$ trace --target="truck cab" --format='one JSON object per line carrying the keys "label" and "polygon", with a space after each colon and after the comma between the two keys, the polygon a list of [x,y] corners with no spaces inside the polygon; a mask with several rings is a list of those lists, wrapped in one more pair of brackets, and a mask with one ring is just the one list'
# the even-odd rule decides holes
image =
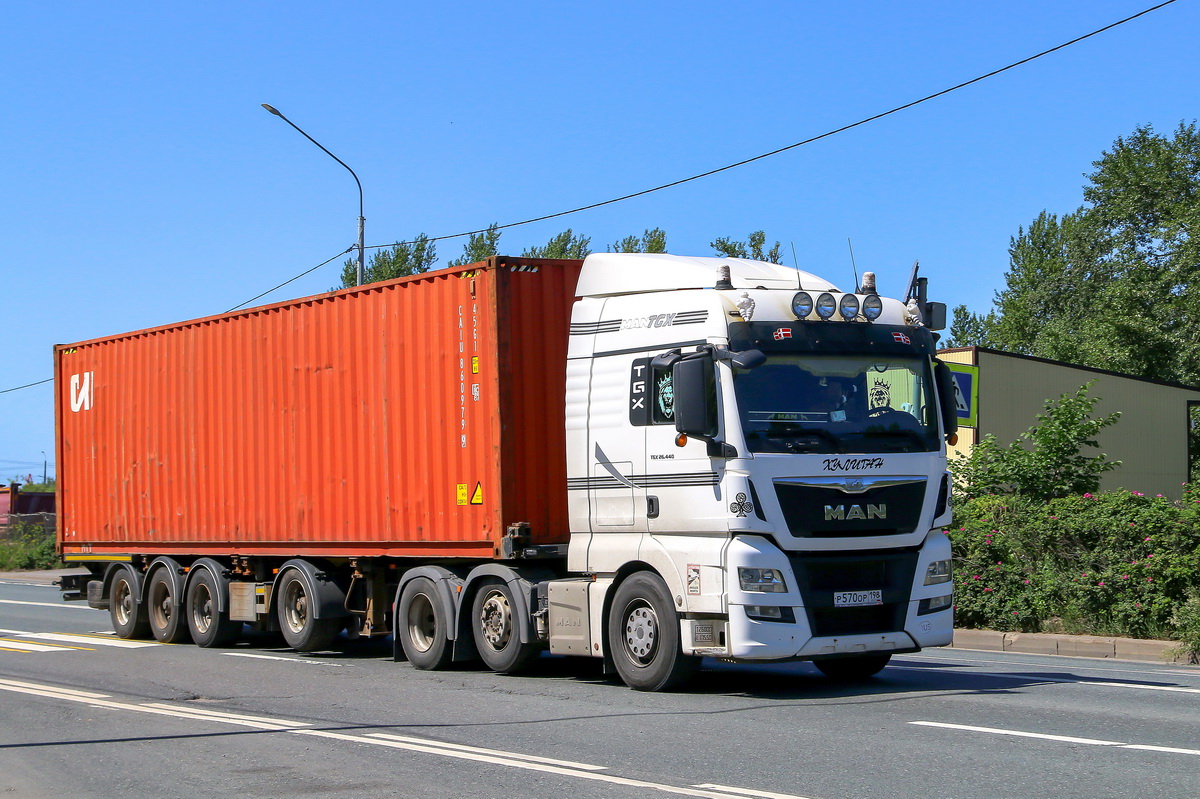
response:
{"label": "truck cab", "polygon": [[951,517],[945,441],[956,428],[949,372],[935,360],[935,339],[926,320],[945,312],[920,296],[907,303],[866,290],[848,293],[812,274],[758,261],[648,254],[595,254],[584,261],[571,322],[566,394],[568,498],[571,531],[567,570],[590,576],[585,595],[554,601],[567,588],[550,586],[551,608],[576,607],[583,633],[553,651],[604,651],[626,683],[653,691],[683,680],[699,655],[746,661],[809,659],[831,676],[865,676],[883,668],[891,654],[951,643],[950,545],[941,528]]}

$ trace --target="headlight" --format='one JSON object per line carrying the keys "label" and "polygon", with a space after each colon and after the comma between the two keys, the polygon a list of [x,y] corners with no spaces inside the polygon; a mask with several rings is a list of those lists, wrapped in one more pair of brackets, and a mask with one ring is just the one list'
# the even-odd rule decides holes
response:
{"label": "headlight", "polygon": [[858,316],[859,310],[859,301],[857,296],[853,294],[845,294],[842,298],[839,304],[839,312],[846,321],[852,321]]}
{"label": "headlight", "polygon": [[924,582],[925,585],[931,585],[949,582],[952,578],[951,560],[942,560],[931,563],[927,570]]}
{"label": "headlight", "polygon": [[824,320],[830,319],[836,310],[837,304],[833,296],[828,293],[822,293],[818,298],[816,304],[816,311],[819,317]]}
{"label": "headlight", "polygon": [[877,295],[869,295],[864,300],[862,306],[862,311],[865,318],[869,321],[874,321],[881,315],[883,308],[883,304],[881,298]]}
{"label": "headlight", "polygon": [[785,593],[787,589],[783,576],[778,569],[770,569],[739,567],[738,571],[740,586],[743,591],[753,592]]}
{"label": "headlight", "polygon": [[792,297],[791,308],[797,319],[803,319],[809,316],[813,309],[813,301],[811,295],[806,292],[799,292]]}

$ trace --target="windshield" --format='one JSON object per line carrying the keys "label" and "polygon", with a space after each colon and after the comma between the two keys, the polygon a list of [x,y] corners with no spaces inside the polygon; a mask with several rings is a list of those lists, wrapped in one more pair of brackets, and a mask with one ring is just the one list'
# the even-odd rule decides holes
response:
{"label": "windshield", "polygon": [[859,453],[936,451],[939,447],[935,394],[928,361],[919,357],[792,354],[772,352],[765,363],[752,370],[734,369],[734,387],[746,441],[751,453]]}

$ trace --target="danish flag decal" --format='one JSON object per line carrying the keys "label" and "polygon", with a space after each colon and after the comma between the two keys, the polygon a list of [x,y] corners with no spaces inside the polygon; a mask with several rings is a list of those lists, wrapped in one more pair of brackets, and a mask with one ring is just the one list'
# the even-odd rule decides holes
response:
{"label": "danish flag decal", "polygon": [[792,339],[792,330],[789,328],[780,328],[773,332],[773,339],[777,340]]}
{"label": "danish flag decal", "polygon": [[906,344],[911,344],[911,340],[910,337],[903,333],[899,332],[894,332],[893,337],[896,342]]}

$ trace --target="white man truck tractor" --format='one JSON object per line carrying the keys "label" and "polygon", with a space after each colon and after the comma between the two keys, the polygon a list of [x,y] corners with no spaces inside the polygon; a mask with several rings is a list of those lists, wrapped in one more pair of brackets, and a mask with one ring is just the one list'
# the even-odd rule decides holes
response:
{"label": "white man truck tractor", "polygon": [[[957,428],[951,375],[935,357],[935,331],[945,324],[945,306],[925,300],[925,281],[914,279],[904,300],[879,296],[870,281],[848,294],[815,275],[765,262],[652,254],[594,254],[582,262],[504,258],[151,331],[57,348],[61,550],[90,573],[63,585],[68,595],[110,609],[118,634],[224,646],[247,624],[280,631],[301,651],[327,646],[333,635],[394,635],[396,657],[426,670],[473,658],[499,673],[518,671],[540,652],[600,658],[633,689],[662,691],[682,685],[703,656],[738,662],[809,660],[830,677],[856,679],[878,673],[893,655],[952,642],[951,549],[942,529],[952,519],[945,444]],[[318,450],[329,457],[329,430],[299,424],[317,400],[337,400],[341,384],[351,405],[399,393],[403,400],[381,405],[368,427],[342,426],[335,445],[381,461],[381,493],[359,512],[353,495],[323,523],[320,486],[294,475],[274,490],[272,507],[250,500],[201,509],[190,495],[159,514],[173,491],[204,492],[202,467],[190,489],[154,476],[172,467],[171,446],[186,446],[192,466],[277,457],[288,462],[246,467],[283,474]],[[118,426],[82,422],[90,414],[133,412],[134,393],[102,351],[137,345],[160,379],[170,369],[214,370],[213,383],[249,400],[189,404],[190,423],[211,432],[227,414],[253,414],[254,396],[272,395],[271,414],[290,414],[286,442],[273,440],[269,420],[243,432],[263,440],[224,441],[217,433],[146,443],[153,417]],[[275,341],[265,326],[274,322],[331,337],[357,313],[371,317],[356,351],[307,358],[303,343]],[[258,324],[215,364],[172,365],[171,336],[203,337]],[[92,390],[85,410],[67,392],[74,375],[87,375]],[[427,420],[420,434],[385,421],[396,413]],[[87,482],[97,472],[126,475],[131,486]],[[125,512],[132,496],[157,525]],[[236,391],[243,372],[258,381],[253,392]],[[130,438],[122,449],[95,443],[122,434]],[[405,372],[424,375],[421,385],[407,390]],[[325,394],[302,387],[318,379]]]}

